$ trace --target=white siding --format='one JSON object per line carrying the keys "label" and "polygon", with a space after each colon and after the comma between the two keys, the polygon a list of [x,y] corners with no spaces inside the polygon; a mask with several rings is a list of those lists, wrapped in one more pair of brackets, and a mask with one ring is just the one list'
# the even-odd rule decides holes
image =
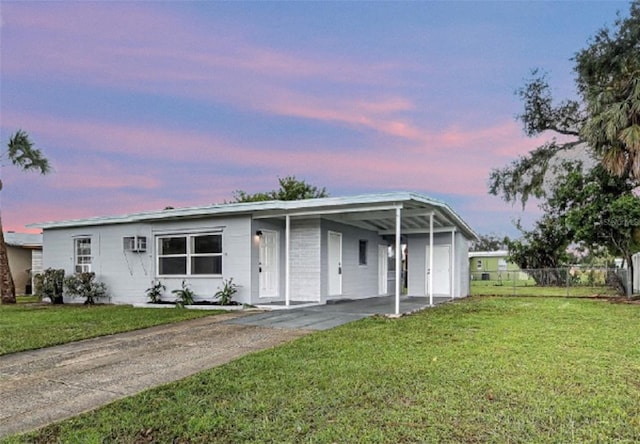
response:
{"label": "white siding", "polygon": [[[234,299],[240,302],[251,303],[251,236],[250,232],[251,222],[249,217],[201,220],[158,222],[151,224],[139,223],[65,229],[44,230],[43,257],[44,267],[63,268],[67,275],[74,273],[74,238],[80,236],[89,236],[92,240],[92,269],[96,274],[96,278],[107,285],[113,303],[139,303],[148,301],[145,291],[150,285],[156,274],[155,251],[155,236],[161,234],[203,232],[222,230],[223,242],[223,277],[190,277],[185,280],[196,294],[196,299],[204,299],[211,300],[224,278],[232,278],[240,287]],[[147,251],[141,253],[125,252],[123,248],[123,236],[147,236]],[[171,290],[181,288],[182,277],[160,279],[168,287],[164,299],[174,300]]]}
{"label": "white siding", "polygon": [[320,219],[312,219],[310,220],[296,220],[292,222],[291,228],[290,251],[290,265],[291,299],[297,301],[320,301],[321,297],[321,285],[320,278],[321,274],[320,231]]}

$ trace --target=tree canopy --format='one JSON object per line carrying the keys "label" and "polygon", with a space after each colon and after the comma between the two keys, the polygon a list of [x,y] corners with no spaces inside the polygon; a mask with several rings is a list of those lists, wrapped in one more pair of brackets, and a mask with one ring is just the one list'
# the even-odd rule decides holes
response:
{"label": "tree canopy", "polygon": [[[604,249],[629,261],[631,254],[639,249],[640,201],[634,191],[640,183],[640,1],[633,1],[628,18],[617,18],[614,30],[605,28],[599,31],[586,48],[575,53],[575,70],[578,98],[554,102],[546,73],[536,70],[532,71],[532,76],[517,93],[523,102],[524,111],[519,117],[527,136],[547,135],[551,138],[535,149],[505,167],[492,170],[489,180],[489,192],[511,203],[521,203],[524,208],[530,196],[537,198],[544,215],[529,232],[521,228],[523,239],[509,243],[512,259],[523,267],[549,267],[562,263],[568,245],[575,242],[592,249]],[[568,162],[566,153],[573,153],[573,160]]]}
{"label": "tree canopy", "polygon": [[242,190],[238,190],[233,193],[233,200],[230,202],[254,202],[274,200],[282,200],[286,201],[307,199],[328,197],[329,195],[324,187],[320,188],[306,183],[305,180],[299,180],[294,176],[288,176],[283,178],[278,178],[279,188],[268,192],[248,193]]}
{"label": "tree canopy", "polygon": [[[6,151],[2,155],[3,159],[8,159],[12,164],[24,171],[36,171],[45,174],[49,173],[51,169],[49,162],[43,155],[39,149],[35,148],[27,133],[23,130],[19,130],[10,138]],[[1,220],[0,221],[0,298],[3,304],[16,302],[15,287],[11,273],[7,253],[7,247],[4,238]],[[2,188],[2,182],[0,179],[0,191]]]}

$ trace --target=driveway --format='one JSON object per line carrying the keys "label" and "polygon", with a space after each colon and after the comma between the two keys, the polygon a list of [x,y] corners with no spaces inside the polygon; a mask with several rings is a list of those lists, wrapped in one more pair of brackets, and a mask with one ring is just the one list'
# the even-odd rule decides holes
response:
{"label": "driveway", "polygon": [[[252,352],[269,348],[311,333],[377,314],[394,313],[394,300],[391,296],[354,301],[341,301],[326,305],[288,310],[254,313],[236,312],[71,343],[43,349],[0,356],[0,437],[36,429],[56,421],[71,417],[111,402],[225,363]],[[401,312],[406,313],[425,307],[428,302],[425,298],[405,298],[401,302]]]}
{"label": "driveway", "polygon": [[[395,296],[390,296],[352,300],[341,300],[333,301],[328,304],[301,308],[292,308],[288,310],[276,310],[228,320],[227,323],[239,325],[249,325],[288,329],[327,330],[343,324],[375,315],[389,315],[395,313]],[[403,296],[400,300],[400,312],[405,314],[426,308],[429,303],[429,299],[425,297],[409,297]],[[434,305],[449,301],[449,298],[434,298]]]}
{"label": "driveway", "polygon": [[291,329],[278,329],[251,325],[229,324],[224,321],[244,315],[240,313],[231,313],[103,337],[43,349],[0,356],[0,437],[36,429],[159,385],[167,383],[225,363],[252,352],[273,347],[296,338],[309,334],[311,330]]}

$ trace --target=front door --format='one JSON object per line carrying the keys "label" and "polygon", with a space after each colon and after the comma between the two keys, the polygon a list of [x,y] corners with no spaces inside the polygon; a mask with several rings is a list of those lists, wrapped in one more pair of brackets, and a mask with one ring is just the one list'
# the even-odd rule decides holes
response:
{"label": "front door", "polygon": [[329,231],[328,235],[328,296],[342,295],[342,234],[340,233]]}
{"label": "front door", "polygon": [[384,245],[378,245],[378,285],[379,289],[378,291],[379,295],[388,295],[388,246]]}
{"label": "front door", "polygon": [[435,245],[433,252],[433,259],[434,265],[430,268],[430,255],[429,246],[426,247],[426,263],[427,265],[425,293],[429,296],[429,272],[433,273],[433,295],[450,295],[451,274],[450,272],[451,268],[450,249],[450,245]]}
{"label": "front door", "polygon": [[259,257],[259,297],[271,297],[278,296],[278,233],[275,231],[262,230],[262,235],[260,236]]}

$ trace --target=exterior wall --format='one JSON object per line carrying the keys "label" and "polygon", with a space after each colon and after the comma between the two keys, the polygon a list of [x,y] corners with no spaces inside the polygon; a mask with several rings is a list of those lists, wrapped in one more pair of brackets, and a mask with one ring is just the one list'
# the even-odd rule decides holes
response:
{"label": "exterior wall", "polygon": [[[408,296],[423,296],[427,295],[426,275],[426,266],[427,262],[426,249],[429,244],[429,234],[415,234],[407,236],[408,262]],[[455,232],[455,246],[450,251],[453,256],[454,268],[452,280],[453,290],[453,294],[456,298],[468,296],[469,292],[469,280],[468,241],[461,233]],[[434,246],[441,245],[452,245],[452,233],[435,233],[433,242]]]}
{"label": "exterior wall", "polygon": [[306,220],[293,220],[291,224],[290,255],[290,282],[291,286],[290,291],[291,300],[302,301],[321,301],[321,257],[320,244],[321,236],[319,219],[308,219]]}
{"label": "exterior wall", "polygon": [[[145,291],[156,277],[156,245],[155,236],[163,234],[177,234],[222,231],[223,254],[222,277],[192,277],[184,278],[196,295],[196,300],[211,300],[224,279],[232,278],[240,286],[234,300],[247,303],[251,302],[251,219],[247,216],[244,217],[129,224],[44,230],[43,267],[61,268],[65,270],[66,275],[74,274],[74,237],[92,237],[92,271],[96,273],[96,279],[106,284],[113,303],[143,303],[148,301]],[[136,235],[147,237],[147,251],[142,253],[124,252],[123,247],[123,237]],[[170,291],[181,288],[182,277],[163,278],[159,280],[167,287],[163,299],[170,300],[176,299]]]}
{"label": "exterior wall", "polygon": [[[368,298],[378,295],[378,245],[385,245],[389,244],[380,236],[374,232],[330,221],[322,220],[321,240],[321,266],[322,270],[321,281],[321,299],[324,303],[329,299],[339,299],[343,298],[354,299]],[[342,233],[342,295],[329,297],[328,292],[328,231]],[[367,265],[359,265],[359,240],[367,240]]]}
{"label": "exterior wall", "polygon": [[7,245],[7,251],[11,273],[14,281],[16,292],[19,295],[27,293],[27,286],[31,287],[31,278],[30,271],[32,267],[32,250],[27,248],[18,247],[18,246]]}

